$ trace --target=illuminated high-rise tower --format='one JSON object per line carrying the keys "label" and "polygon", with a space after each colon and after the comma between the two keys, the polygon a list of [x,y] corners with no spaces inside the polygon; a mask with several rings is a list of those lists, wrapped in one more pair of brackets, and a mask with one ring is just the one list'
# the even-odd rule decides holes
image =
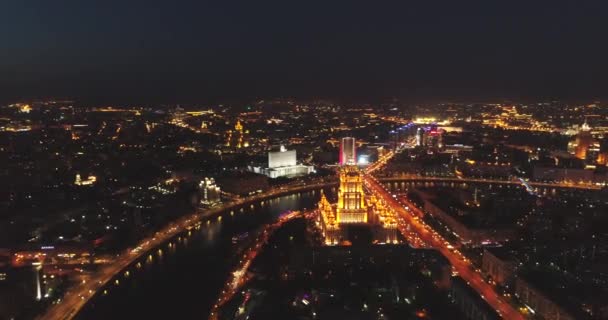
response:
{"label": "illuminated high-rise tower", "polygon": [[341,141],[340,148],[339,161],[340,165],[356,165],[356,149],[355,138],[351,137],[344,137]]}
{"label": "illuminated high-rise tower", "polygon": [[39,265],[34,268],[34,270],[36,278],[36,300],[39,301],[42,299],[42,289],[40,275],[42,269],[43,268]]}
{"label": "illuminated high-rise tower", "polygon": [[364,190],[363,189],[363,179],[360,171],[356,166],[346,165],[340,171],[340,184],[338,192],[337,219],[338,223],[366,223],[368,219],[367,215],[368,211],[366,207]]}
{"label": "illuminated high-rise tower", "polygon": [[243,125],[241,123],[238,119],[235,125],[234,130],[228,130],[227,133],[226,146],[229,147],[240,148],[244,148],[249,147],[249,143],[248,138],[249,131],[244,129]]}
{"label": "illuminated high-rise tower", "polygon": [[420,128],[418,128],[416,132],[416,137],[415,135],[416,141],[416,146],[423,146],[425,141],[425,133],[424,129]]}
{"label": "illuminated high-rise tower", "polygon": [[380,226],[382,231],[374,231],[376,239],[379,243],[398,243],[397,230],[397,219],[394,212],[379,199],[372,194],[366,196],[363,185],[363,173],[356,165],[343,165],[339,171],[339,188],[337,194],[337,204],[332,206],[322,192],[321,199],[318,205],[317,225],[321,229],[326,245],[339,245],[345,238],[347,226],[352,224],[363,225],[373,225]]}

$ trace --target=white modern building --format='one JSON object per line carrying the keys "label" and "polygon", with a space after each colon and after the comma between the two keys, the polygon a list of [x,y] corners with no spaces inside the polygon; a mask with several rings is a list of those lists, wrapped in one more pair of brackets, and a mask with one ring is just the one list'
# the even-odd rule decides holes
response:
{"label": "white modern building", "polygon": [[250,167],[250,170],[256,173],[263,174],[271,178],[286,177],[294,177],[306,175],[315,172],[313,166],[308,166],[297,163],[295,150],[288,150],[283,146],[281,146],[280,151],[268,152],[268,165],[266,168],[260,167]]}
{"label": "white modern building", "polygon": [[276,152],[268,152],[268,168],[275,168],[293,166],[297,165],[296,154],[296,150],[286,150],[284,146],[281,146],[280,151]]}

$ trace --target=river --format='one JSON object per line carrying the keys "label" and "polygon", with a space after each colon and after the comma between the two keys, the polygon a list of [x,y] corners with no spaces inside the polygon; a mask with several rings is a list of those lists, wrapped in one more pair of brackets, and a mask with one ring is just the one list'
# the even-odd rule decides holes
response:
{"label": "river", "polygon": [[214,218],[208,222],[204,221],[200,228],[173,240],[148,255],[144,256],[139,268],[135,265],[128,269],[128,276],[122,274],[106,288],[107,292],[102,291],[85,306],[76,318],[80,320],[133,319],[206,319],[217,296],[228,276],[228,272],[234,263],[234,245],[232,241],[233,236],[254,230],[264,224],[273,221],[279,215],[288,210],[298,210],[314,208],[321,194],[317,191],[309,191],[265,201],[263,205],[256,203],[253,209],[249,206],[223,214],[221,220]]}

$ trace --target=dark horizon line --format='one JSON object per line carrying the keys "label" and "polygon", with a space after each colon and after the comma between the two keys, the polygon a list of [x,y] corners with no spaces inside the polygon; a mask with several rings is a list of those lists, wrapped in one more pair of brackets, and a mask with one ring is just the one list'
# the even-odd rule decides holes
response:
{"label": "dark horizon line", "polygon": [[316,96],[279,96],[262,97],[206,98],[197,99],[193,98],[180,100],[172,99],[153,99],[145,98],[141,99],[131,98],[110,98],[102,100],[98,98],[68,97],[64,96],[46,97],[42,96],[15,98],[0,98],[0,102],[4,105],[16,103],[28,103],[52,101],[70,101],[81,106],[89,106],[93,107],[104,106],[134,106],[138,105],[153,106],[173,106],[182,105],[186,106],[201,105],[222,105],[239,104],[243,105],[254,104],[260,101],[291,100],[295,102],[310,103],[325,101],[333,103],[352,104],[388,104],[392,103],[415,104],[476,104],[499,103],[543,103],[552,102],[576,104],[599,103],[607,98],[603,97],[574,98],[546,97],[519,97],[499,96],[474,98],[470,97],[403,97],[394,96],[370,97]]}

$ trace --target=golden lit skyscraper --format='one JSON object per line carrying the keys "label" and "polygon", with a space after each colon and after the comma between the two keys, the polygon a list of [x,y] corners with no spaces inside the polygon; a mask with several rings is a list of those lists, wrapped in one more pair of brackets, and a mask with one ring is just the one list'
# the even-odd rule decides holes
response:
{"label": "golden lit skyscraper", "polygon": [[249,143],[248,138],[249,131],[244,129],[243,125],[241,123],[238,119],[235,125],[234,130],[228,130],[227,132],[226,147],[244,148],[249,147]]}
{"label": "golden lit skyscraper", "polygon": [[340,185],[338,193],[337,219],[339,223],[366,223],[368,219],[367,214],[367,210],[365,202],[365,195],[363,189],[363,180],[361,172],[356,166],[348,165],[341,168],[340,173]]}
{"label": "golden lit skyscraper", "polygon": [[397,228],[397,220],[393,211],[388,208],[385,204],[372,194],[366,196],[363,186],[363,173],[356,165],[347,165],[340,167],[339,176],[340,183],[337,195],[337,205],[331,205],[323,193],[318,206],[317,226],[321,229],[326,245],[339,245],[346,237],[347,224],[363,224],[371,226],[374,225],[380,226],[382,231],[376,229],[375,234],[376,240],[380,243],[398,243]]}

